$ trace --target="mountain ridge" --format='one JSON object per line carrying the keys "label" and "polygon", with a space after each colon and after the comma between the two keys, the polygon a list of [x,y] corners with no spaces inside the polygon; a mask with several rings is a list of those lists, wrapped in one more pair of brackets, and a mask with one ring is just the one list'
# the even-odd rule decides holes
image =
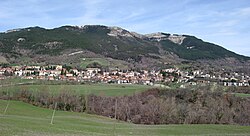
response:
{"label": "mountain ridge", "polygon": [[[131,32],[120,27],[112,27],[100,25],[70,26],[68,25],[50,29],[46,29],[38,26],[9,30],[3,33],[0,33],[0,56],[4,57],[9,63],[16,63],[24,58],[32,58],[36,60],[35,62],[39,62],[38,58],[41,56],[45,56],[49,57],[54,56],[61,56],[65,55],[65,52],[81,51],[88,52],[104,57],[123,61],[137,65],[146,65],[143,67],[160,66],[166,64],[180,63],[184,61],[211,60],[233,58],[243,62],[250,60],[250,57],[237,54],[213,43],[206,42],[194,36],[173,34],[160,32],[149,34],[140,34],[135,32]],[[81,54],[80,58],[83,56],[88,58],[88,55]],[[149,62],[153,64],[145,64]]]}

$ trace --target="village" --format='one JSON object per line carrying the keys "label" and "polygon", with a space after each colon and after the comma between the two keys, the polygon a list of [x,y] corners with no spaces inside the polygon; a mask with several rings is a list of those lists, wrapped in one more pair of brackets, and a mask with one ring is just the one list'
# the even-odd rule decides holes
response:
{"label": "village", "polygon": [[49,65],[45,66],[5,66],[0,67],[0,81],[10,77],[20,77],[23,79],[33,79],[48,80],[52,81],[54,80],[59,81],[82,82],[103,83],[126,84],[140,84],[147,85],[166,84],[175,82],[176,83],[187,83],[191,85],[196,85],[201,83],[205,84],[214,83],[219,84],[225,86],[250,86],[250,77],[242,73],[230,73],[226,72],[222,73],[214,73],[212,72],[206,73],[200,70],[186,71],[181,71],[180,69],[176,68],[163,69],[158,71],[152,70],[151,71],[145,70],[141,70],[137,71],[133,70],[120,70],[118,69],[109,71],[98,68],[87,68],[83,70],[79,70],[68,66],[56,65]]}

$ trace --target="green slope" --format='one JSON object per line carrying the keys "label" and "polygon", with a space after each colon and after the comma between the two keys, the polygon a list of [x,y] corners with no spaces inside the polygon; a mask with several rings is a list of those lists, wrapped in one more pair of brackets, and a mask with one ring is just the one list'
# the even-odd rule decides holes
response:
{"label": "green slope", "polygon": [[181,58],[188,59],[188,60],[207,59],[219,59],[223,58],[232,57],[236,58],[240,60],[249,60],[250,58],[245,56],[240,55],[226,49],[218,45],[211,43],[202,41],[202,40],[197,38],[193,36],[183,35],[186,37],[183,41],[181,45],[178,45],[168,40],[165,40],[161,41],[162,47],[166,50],[172,52],[176,54]]}
{"label": "green slope", "polygon": [[[229,57],[233,57],[242,60],[249,60],[250,58],[237,54],[222,47],[208,42],[205,42],[193,36],[183,35],[186,37],[183,41],[181,45],[174,43],[167,39],[170,34],[165,34],[166,36],[164,40],[159,41],[145,37],[138,37],[125,30],[121,30],[131,35],[129,36],[111,36],[107,35],[113,30],[106,26],[94,25],[92,26],[77,27],[71,26],[64,26],[52,29],[47,29],[36,27],[25,28],[18,31],[6,33],[0,33],[0,53],[3,53],[7,60],[19,59],[23,57],[33,57],[41,55],[48,55],[52,56],[61,55],[66,51],[74,49],[75,50],[85,50],[93,52],[96,54],[120,60],[131,62],[141,62],[143,56],[153,59],[160,59],[160,53],[162,49],[168,52],[171,52],[177,55],[181,58],[189,60],[208,59],[219,59]],[[166,52],[165,54],[161,54],[163,58],[170,57]],[[162,47],[160,49],[158,45]]]}
{"label": "green slope", "polygon": [[199,136],[204,135],[240,135],[245,136],[250,135],[250,126],[218,125],[138,125],[122,122],[118,122],[112,119],[104,117],[82,113],[77,113],[57,111],[56,112],[53,125],[50,124],[51,115],[53,111],[48,109],[39,108],[22,102],[14,101],[10,101],[8,109],[5,115],[2,114],[8,102],[4,100],[0,100],[0,136],[11,136],[15,135],[22,136],[39,136],[43,135],[50,136],[61,135],[74,136],[78,136],[82,135],[86,136],[90,135],[101,136],[107,136],[114,135],[127,136],[131,135],[142,136],[155,136],[178,135],[195,135]]}
{"label": "green slope", "polygon": [[[81,28],[70,26],[64,26],[59,28],[51,29],[46,29],[38,27],[34,27],[26,28],[16,32],[4,33],[0,33],[0,41],[5,47],[0,49],[0,52],[12,53],[13,56],[17,56],[21,54],[17,51],[13,50],[13,47],[15,47],[33,50],[33,54],[41,54],[58,55],[62,51],[69,49],[83,49],[87,50],[110,57],[118,59],[127,60],[125,59],[131,58],[136,59],[138,54],[157,53],[158,49],[146,42],[141,39],[127,38],[117,38],[106,35],[111,31],[105,26],[88,26]],[[51,42],[57,42],[57,45],[49,46],[45,44]],[[24,38],[24,41],[18,42],[18,38]],[[118,46],[116,51],[114,46]]]}

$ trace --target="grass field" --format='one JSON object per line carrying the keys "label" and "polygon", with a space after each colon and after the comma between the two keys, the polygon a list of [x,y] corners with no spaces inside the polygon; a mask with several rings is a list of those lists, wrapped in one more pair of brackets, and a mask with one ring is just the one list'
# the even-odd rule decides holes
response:
{"label": "grass field", "polygon": [[27,79],[15,78],[6,78],[8,79],[0,80],[0,85],[7,85],[20,83],[35,82],[39,80],[31,80]]}
{"label": "grass field", "polygon": [[113,68],[128,69],[127,63],[123,61],[109,58],[82,58],[81,63],[81,65],[79,65],[83,68],[87,68],[85,67],[90,64],[95,62],[99,64],[104,67],[109,66],[107,67]]}
{"label": "grass field", "polygon": [[110,136],[114,135],[125,136],[155,136],[178,135],[233,135],[238,136],[240,135],[245,136],[250,135],[250,126],[218,125],[137,125],[129,123],[115,121],[115,120],[105,117],[93,115],[82,113],[77,113],[60,111],[56,111],[53,125],[50,124],[51,115],[53,111],[52,110],[36,107],[22,102],[14,101],[10,101],[8,109],[4,116],[3,113],[8,101],[0,100],[0,135],[3,136],[50,136],[54,135],[73,136],[78,136],[82,135],[87,136],[89,135],[94,136]]}
{"label": "grass field", "polygon": [[109,61],[105,60],[107,59],[101,58],[83,58],[81,62],[81,66],[82,68],[86,68],[86,66],[90,64],[95,62],[98,63],[103,66],[107,66],[110,65]]}
{"label": "grass field", "polygon": [[250,97],[250,94],[238,93],[233,93],[237,96],[242,97]]}
{"label": "grass field", "polygon": [[4,91],[8,90],[10,92],[17,90],[22,90],[22,89],[26,90],[35,91],[48,91],[52,93],[58,93],[61,91],[71,91],[78,94],[92,94],[110,96],[115,96],[130,95],[144,91],[152,87],[148,86],[142,85],[128,85],[108,84],[87,84],[85,85],[20,85],[16,86],[0,87],[0,91]]}

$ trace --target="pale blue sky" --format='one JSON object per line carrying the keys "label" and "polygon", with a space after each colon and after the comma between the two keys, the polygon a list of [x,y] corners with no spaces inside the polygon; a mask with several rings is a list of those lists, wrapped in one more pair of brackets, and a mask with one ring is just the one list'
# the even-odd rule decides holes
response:
{"label": "pale blue sky", "polygon": [[250,56],[250,0],[0,0],[0,32],[3,32],[9,29],[29,27],[30,26],[39,26],[47,28],[52,28],[64,25],[75,25],[98,24],[112,26],[119,26],[128,30],[138,32],[143,34],[157,32],[161,32],[194,35],[204,40],[218,44],[228,49],[244,55]]}

